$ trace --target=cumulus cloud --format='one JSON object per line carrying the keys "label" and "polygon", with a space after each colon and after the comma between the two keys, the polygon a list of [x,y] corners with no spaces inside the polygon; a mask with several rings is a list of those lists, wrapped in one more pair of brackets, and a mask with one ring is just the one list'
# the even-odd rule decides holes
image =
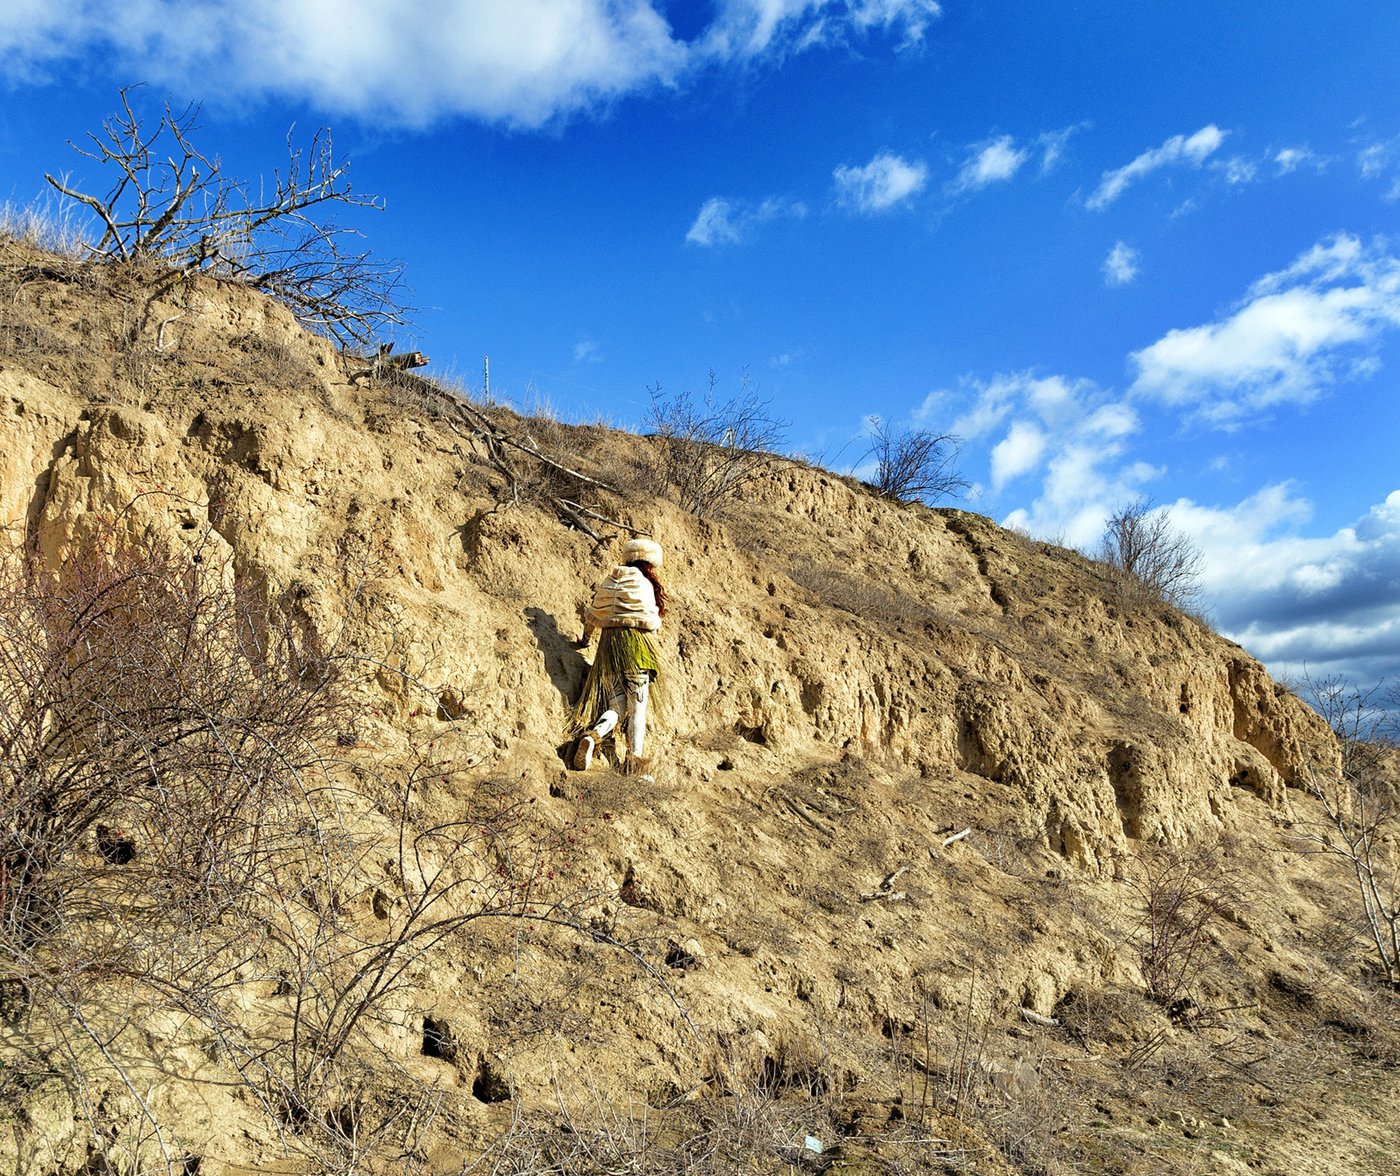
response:
{"label": "cumulus cloud", "polygon": [[1018,148],[1010,135],[1005,135],[975,146],[952,184],[953,191],[964,191],[980,189],[990,184],[1010,180],[1031,155],[1028,149]]}
{"label": "cumulus cloud", "polygon": [[1111,249],[1103,265],[1104,280],[1110,286],[1121,286],[1131,283],[1137,276],[1139,269],[1139,253],[1120,239]]}
{"label": "cumulus cloud", "polygon": [[1087,207],[1093,210],[1102,210],[1114,202],[1129,185],[1162,168],[1180,164],[1187,164],[1198,167],[1221,146],[1227,133],[1211,123],[1189,136],[1178,134],[1168,139],[1159,147],[1144,152],[1123,167],[1104,173],[1100,185],[1087,201]]}
{"label": "cumulus cloud", "polygon": [[[973,443],[987,444],[989,492],[997,495],[1015,480],[1039,473],[1043,479],[1034,503],[1011,512],[1005,523],[1078,544],[1096,538],[1110,507],[1139,493],[1142,485],[1160,472],[1154,467],[1125,460],[1126,439],[1140,428],[1135,411],[1109,391],[1089,381],[1024,372],[998,376],[988,383],[967,382],[962,391],[965,400],[970,392],[972,401],[954,421],[951,431]],[[935,394],[926,404],[941,403],[945,394]]]}
{"label": "cumulus cloud", "polygon": [[769,198],[756,205],[746,201],[713,197],[705,201],[686,235],[686,242],[704,247],[741,243],[750,237],[752,231],[756,226],[781,218],[802,219],[808,210],[804,204],[775,197]]}
{"label": "cumulus cloud", "polygon": [[320,110],[415,127],[455,115],[527,129],[597,108],[629,95],[678,84],[697,70],[730,61],[782,56],[881,32],[913,45],[940,11],[934,0],[726,0],[708,28],[692,41],[676,39],[657,0],[442,0],[428,17],[417,0],[344,0],[332,10],[321,0],[143,0],[127,4],[100,4],[87,0],[7,0],[0,8],[0,77],[25,82],[80,54],[100,56],[120,75],[172,86],[192,84],[236,99],[271,94],[310,103]]}
{"label": "cumulus cloud", "polygon": [[1299,532],[1312,516],[1312,505],[1285,482],[1267,487],[1232,507],[1208,507],[1182,501],[1173,510],[1173,521],[1200,543],[1205,557],[1205,590],[1219,628],[1269,664],[1274,673],[1342,674],[1353,682],[1368,683],[1400,674],[1400,489],[1392,492],[1359,519],[1329,535],[1305,536]]}
{"label": "cumulus cloud", "polygon": [[1285,269],[1255,282],[1246,299],[1221,321],[1171,331],[1129,358],[1137,373],[1131,391],[1175,405],[1188,406],[1210,422],[1230,426],[1251,413],[1283,402],[1306,403],[1342,375],[1363,376],[1375,370],[1374,346],[1382,333],[1400,324],[1400,261],[1380,245],[1366,247],[1355,237],[1341,235],[1314,246]]}
{"label": "cumulus cloud", "polygon": [[833,173],[836,186],[838,203],[857,212],[868,214],[883,211],[909,199],[925,187],[928,176],[927,166],[923,162],[905,160],[902,156],[881,152],[863,167],[838,166]]}
{"label": "cumulus cloud", "polygon": [[[166,0],[120,5],[54,0],[43,51],[49,59],[99,51],[123,72],[168,85],[199,79],[203,90],[219,88],[232,97],[273,93],[309,101],[322,109],[415,127],[452,113],[519,126],[539,126],[550,119],[656,85],[673,84],[687,65],[687,47],[674,39],[664,17],[645,0],[443,0],[428,20],[414,0],[343,0],[332,14],[320,0],[220,0],[194,5]],[[1,61],[30,61],[29,30],[11,15],[0,26]]]}
{"label": "cumulus cloud", "polygon": [[1044,433],[1035,424],[1024,421],[1015,421],[1012,425],[1005,438],[992,448],[990,465],[993,492],[998,491],[1008,482],[1035,469],[1045,451],[1047,441]]}

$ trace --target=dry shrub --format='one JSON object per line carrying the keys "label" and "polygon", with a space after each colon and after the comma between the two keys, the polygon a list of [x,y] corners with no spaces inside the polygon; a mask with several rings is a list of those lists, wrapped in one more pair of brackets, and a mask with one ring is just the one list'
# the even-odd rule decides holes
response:
{"label": "dry shrub", "polygon": [[952,434],[940,434],[930,429],[912,428],[899,430],[881,417],[870,417],[871,445],[864,456],[876,460],[876,469],[872,483],[882,496],[899,502],[920,501],[931,504],[941,498],[958,496],[969,488],[969,483],[958,474],[956,465],[961,445],[960,439]]}
{"label": "dry shrub", "polygon": [[745,371],[737,396],[721,400],[717,394],[717,375],[712,370],[705,399],[698,403],[688,392],[666,395],[659,384],[651,389],[651,411],[647,429],[654,441],[652,476],[655,491],[673,497],[682,508],[702,517],[711,515],[740,496],[745,488],[768,471],[785,436],[786,423],[770,415],[768,404],[752,390]]}
{"label": "dry shrub", "polygon": [[873,577],[847,574],[832,567],[809,563],[790,566],[789,574],[795,582],[811,591],[824,604],[860,618],[874,620],[902,628],[918,628],[934,622],[934,613],[914,597],[890,589]]}
{"label": "dry shrub", "polygon": [[[312,1157],[317,1171],[350,1171],[370,1157],[401,1159],[440,1098],[382,1047],[382,1021],[405,1014],[411,976],[480,919],[574,926],[578,888],[566,831],[540,828],[516,786],[468,771],[477,743],[449,728],[392,761],[336,762],[337,735],[355,724],[345,689],[358,664],[352,650],[323,647],[239,585],[211,533],[181,548],[130,531],[116,518],[70,550],[59,574],[28,552],[9,551],[0,562],[0,983],[0,1002],[9,1025],[3,1068],[21,1084],[59,1075],[96,1132],[118,1111],[141,1128],[103,1145],[111,1160],[162,1172],[183,1170],[173,1130],[149,1098],[167,1054],[196,1050],[242,1087],[287,1148]],[[447,792],[460,801],[445,820],[427,798]]]}
{"label": "dry shrub", "polygon": [[1235,890],[1234,876],[1216,852],[1208,845],[1185,848],[1164,845],[1148,847],[1125,865],[1126,882],[1139,904],[1132,938],[1150,999],[1170,1011],[1195,1006],[1193,991],[1211,945],[1211,925],[1221,917]]}
{"label": "dry shrub", "polygon": [[1128,602],[1144,599],[1156,600],[1183,609],[1190,609],[1199,599],[1201,590],[1202,554],[1195,542],[1171,526],[1170,517],[1165,508],[1155,507],[1149,499],[1140,498],[1119,509],[1107,521],[1096,557],[1116,572],[1120,595]]}

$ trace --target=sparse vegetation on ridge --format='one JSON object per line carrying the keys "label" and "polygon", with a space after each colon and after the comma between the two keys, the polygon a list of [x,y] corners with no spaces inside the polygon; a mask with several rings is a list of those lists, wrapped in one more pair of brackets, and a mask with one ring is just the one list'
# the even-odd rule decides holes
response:
{"label": "sparse vegetation on ridge", "polygon": [[923,428],[899,429],[881,417],[871,417],[871,445],[865,456],[874,458],[877,466],[871,483],[882,496],[898,501],[921,500],[931,505],[941,499],[959,496],[970,484],[960,475],[956,464],[961,444],[957,437]]}

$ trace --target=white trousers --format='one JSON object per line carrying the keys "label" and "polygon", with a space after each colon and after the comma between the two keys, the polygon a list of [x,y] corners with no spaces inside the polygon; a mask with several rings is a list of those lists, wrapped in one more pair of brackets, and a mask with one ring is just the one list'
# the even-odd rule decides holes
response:
{"label": "white trousers", "polygon": [[646,719],[650,679],[648,671],[638,671],[624,676],[620,689],[610,695],[607,709],[588,732],[600,740],[604,738],[614,730],[622,716],[627,716],[627,749],[629,757],[642,758],[646,729]]}

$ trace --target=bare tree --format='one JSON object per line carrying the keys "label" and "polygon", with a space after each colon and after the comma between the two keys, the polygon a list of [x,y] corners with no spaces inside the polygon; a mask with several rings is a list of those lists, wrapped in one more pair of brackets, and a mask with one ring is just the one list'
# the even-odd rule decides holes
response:
{"label": "bare tree", "polygon": [[755,393],[745,370],[737,396],[721,400],[717,394],[718,377],[712,369],[704,402],[697,403],[688,392],[665,396],[659,383],[651,388],[650,434],[656,442],[653,472],[659,491],[673,494],[683,508],[699,516],[708,515],[740,493],[743,487],[768,469],[784,439],[787,423],[770,415],[769,404]]}
{"label": "bare tree", "polygon": [[313,792],[339,712],[336,660],[286,629],[255,598],[239,590],[211,535],[181,553],[129,533],[122,519],[113,519],[70,547],[60,570],[23,551],[0,552],[0,1004],[16,1033],[7,1066],[46,1072],[57,1064],[78,1094],[97,1084],[99,1068],[126,1090],[168,1166],[171,1161],[169,1126],[158,1121],[116,1044],[146,999],[167,1002],[178,992],[205,1003],[264,937],[252,930],[267,879],[315,858]]}
{"label": "bare tree", "polygon": [[1304,836],[1311,848],[1343,859],[1352,875],[1365,933],[1386,982],[1400,989],[1400,846],[1396,845],[1400,822],[1400,748],[1393,735],[1394,717],[1374,704],[1382,683],[1363,691],[1336,674],[1316,679],[1304,673],[1303,692],[1337,735],[1341,754],[1340,771],[1310,771],[1309,789],[1321,805],[1323,819],[1313,822]]}
{"label": "bare tree", "polygon": [[1178,608],[1189,608],[1199,600],[1203,560],[1200,549],[1189,537],[1173,528],[1167,510],[1154,506],[1149,498],[1139,498],[1117,510],[1106,522],[1097,557],[1116,571],[1124,588],[1133,594],[1142,593]]}
{"label": "bare tree", "polygon": [[133,106],[131,87],[120,91],[121,110],[74,150],[115,173],[111,186],[97,195],[47,174],[49,185],[96,217],[100,231],[91,253],[107,262],[148,263],[177,273],[202,272],[246,283],[282,301],[306,324],[343,342],[366,342],[384,327],[403,321],[404,306],[398,301],[402,267],[346,245],[358,234],[325,218],[333,206],[379,209],[380,200],[351,190],[346,163],[336,160],[329,129],[317,130],[307,150],[297,149],[288,135],[289,161],[268,186],[253,187],[223,173],[221,161],[194,146],[198,107],[176,111],[167,103],[154,125]]}
{"label": "bare tree", "polygon": [[864,457],[875,457],[877,463],[873,484],[882,496],[899,501],[921,500],[930,504],[940,498],[958,495],[968,488],[968,482],[959,476],[955,464],[960,452],[960,439],[950,434],[942,434],[926,429],[897,429],[882,418],[873,415],[870,420],[871,444]]}

